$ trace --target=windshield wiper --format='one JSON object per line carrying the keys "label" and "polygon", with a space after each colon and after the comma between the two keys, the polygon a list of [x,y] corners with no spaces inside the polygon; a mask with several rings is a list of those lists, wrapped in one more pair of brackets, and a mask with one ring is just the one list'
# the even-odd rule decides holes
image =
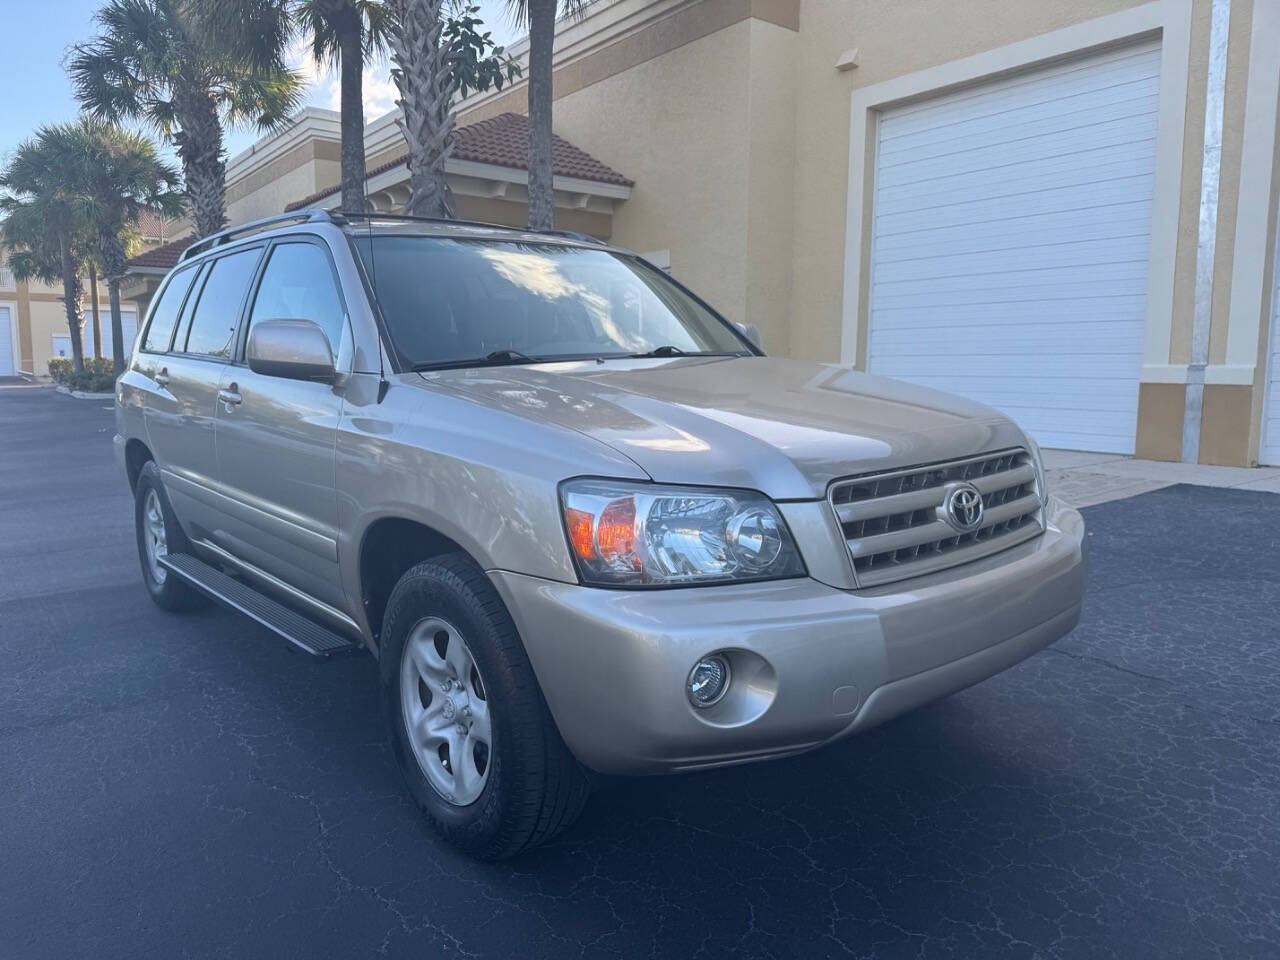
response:
{"label": "windshield wiper", "polygon": [[481,358],[474,358],[439,361],[429,361],[415,364],[410,368],[414,372],[423,372],[432,370],[510,365],[531,364],[545,362],[545,358],[530,356],[512,349],[495,350]]}
{"label": "windshield wiper", "polygon": [[[659,346],[645,352],[639,352],[624,355],[630,358],[656,358],[679,357],[737,357],[749,355],[744,351],[686,351],[676,346],[667,344]],[[611,356],[605,354],[602,358],[607,359]]]}

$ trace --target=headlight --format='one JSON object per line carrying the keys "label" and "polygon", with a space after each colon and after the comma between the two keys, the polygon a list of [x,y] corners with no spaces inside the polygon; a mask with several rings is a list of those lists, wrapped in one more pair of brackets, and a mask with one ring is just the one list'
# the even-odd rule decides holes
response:
{"label": "headlight", "polygon": [[598,585],[653,587],[804,576],[805,569],[785,523],[772,502],[760,494],[747,491],[671,487],[587,479],[562,483],[561,496],[568,538],[582,581]]}
{"label": "headlight", "polygon": [[1041,498],[1041,525],[1047,528],[1047,514],[1048,494],[1042,453],[1036,440],[1028,434],[1024,434],[1031,456],[1036,474],[1037,489]]}

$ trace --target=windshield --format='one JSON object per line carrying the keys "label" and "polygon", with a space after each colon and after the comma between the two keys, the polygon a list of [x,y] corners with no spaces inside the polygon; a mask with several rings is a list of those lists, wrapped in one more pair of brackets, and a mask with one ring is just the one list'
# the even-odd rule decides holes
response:
{"label": "windshield", "polygon": [[598,357],[695,354],[748,354],[750,350],[729,325],[657,270],[636,259],[597,249],[524,242],[386,235],[358,237],[355,241],[376,296],[393,348],[406,368]]}

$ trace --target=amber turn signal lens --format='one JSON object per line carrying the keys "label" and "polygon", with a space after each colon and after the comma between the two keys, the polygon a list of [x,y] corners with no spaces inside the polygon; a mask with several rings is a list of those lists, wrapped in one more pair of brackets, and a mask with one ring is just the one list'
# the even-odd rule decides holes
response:
{"label": "amber turn signal lens", "polygon": [[579,558],[584,561],[594,560],[597,556],[593,534],[593,517],[591,513],[569,507],[566,511],[567,524],[570,542],[572,547]]}

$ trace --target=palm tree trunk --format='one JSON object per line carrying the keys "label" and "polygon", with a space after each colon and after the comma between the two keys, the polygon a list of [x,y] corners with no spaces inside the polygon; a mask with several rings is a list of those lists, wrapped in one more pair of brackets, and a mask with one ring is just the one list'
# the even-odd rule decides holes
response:
{"label": "palm tree trunk", "polygon": [[122,321],[120,303],[120,282],[125,272],[125,251],[119,234],[109,230],[103,230],[99,236],[99,249],[109,293],[113,356],[113,369],[117,378],[124,370],[124,349]]}
{"label": "palm tree trunk", "polygon": [[69,241],[66,237],[60,237],[60,254],[64,295],[63,296],[65,312],[70,336],[74,370],[79,373],[84,371],[83,351],[81,341],[81,328],[79,312],[81,293],[80,281],[72,253]]}
{"label": "palm tree trunk", "polygon": [[456,118],[451,104],[457,85],[441,46],[443,0],[403,0],[397,7],[398,31],[391,36],[390,43],[399,71],[395,77],[401,97],[403,116],[399,123],[409,148],[407,164],[410,175],[410,194],[403,211],[411,215],[444,218],[455,217],[454,199],[447,181],[446,164],[452,149],[452,135]]}
{"label": "palm tree trunk", "polygon": [[110,306],[113,358],[113,371],[117,377],[124,372],[124,350],[119,278],[108,278],[108,287]]}
{"label": "palm tree trunk", "polygon": [[341,201],[343,211],[357,213],[365,212],[365,160],[362,81],[363,63],[362,25],[358,14],[349,2],[340,16],[335,18],[334,25],[338,33],[340,78],[341,150]]}
{"label": "palm tree trunk", "polygon": [[223,159],[223,133],[215,102],[206,90],[181,94],[174,99],[181,129],[173,136],[183,168],[187,196],[197,237],[204,237],[221,230],[225,224],[225,163]]}
{"label": "palm tree trunk", "polygon": [[101,324],[98,297],[98,278],[96,264],[90,260],[89,268],[90,278],[90,290],[93,331],[94,359],[102,359]]}
{"label": "palm tree trunk", "polygon": [[553,82],[552,59],[557,5],[556,0],[528,0],[529,44],[529,73],[528,100],[530,139],[528,182],[529,202],[529,227],[536,230],[548,230],[554,228],[554,205],[552,155],[552,86]]}

